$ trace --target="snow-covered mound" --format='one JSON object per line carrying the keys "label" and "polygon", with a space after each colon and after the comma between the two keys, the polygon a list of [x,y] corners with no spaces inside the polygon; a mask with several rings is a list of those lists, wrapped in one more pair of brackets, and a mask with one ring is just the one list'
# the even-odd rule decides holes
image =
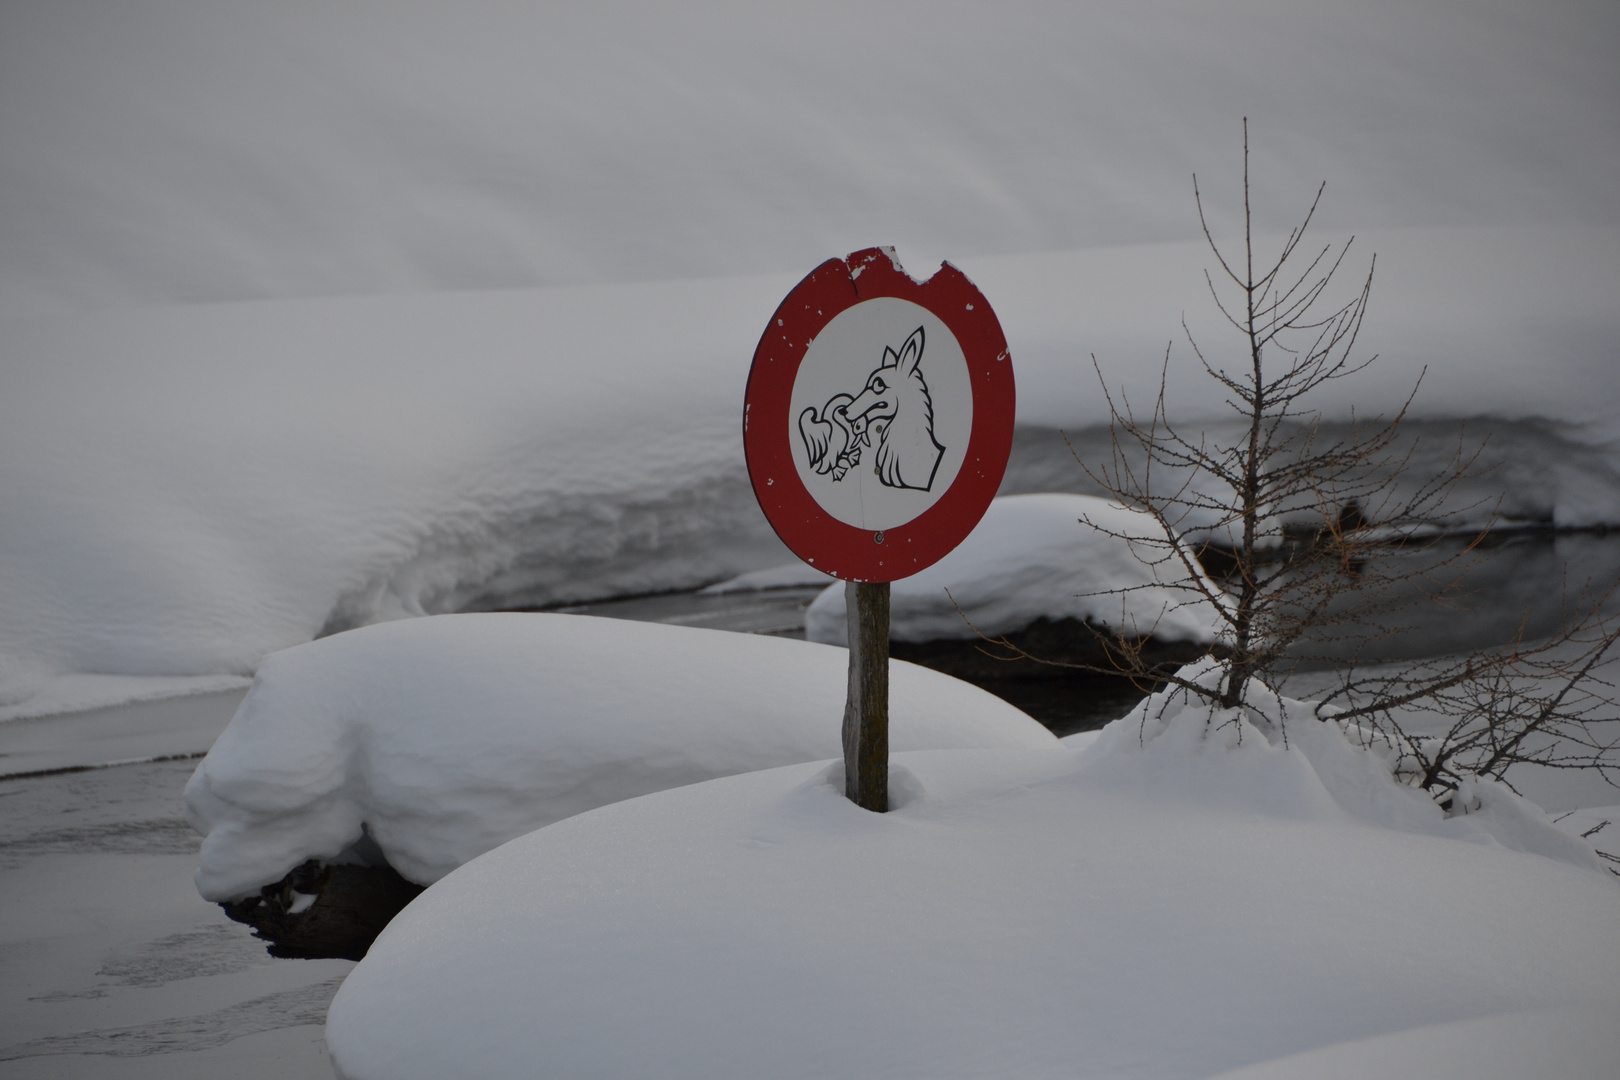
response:
{"label": "snow-covered mound", "polygon": [[[367,832],[400,874],[424,885],[514,836],[606,803],[723,775],[841,756],[840,729],[847,678],[847,652],[790,640],[579,616],[513,613],[446,616],[390,623],[334,636],[267,657],[241,707],[186,787],[186,812],[205,838],[195,881],[208,900],[234,899],[278,879],[307,858],[337,858]],[[992,747],[1056,748],[1056,739],[1026,714],[970,685],[910,664],[894,663],[891,673],[892,745],[897,748]]]}
{"label": "snow-covered mound", "polygon": [[[1209,642],[1218,628],[1219,614],[1187,592],[1188,570],[1153,544],[1132,544],[1125,536],[1152,538],[1163,534],[1150,516],[1095,497],[1048,493],[998,497],[963,543],[933,566],[891,585],[890,638],[897,640],[972,639],[980,633],[994,637],[1024,629],[1038,618],[1087,620],[1131,634],[1177,641]],[[838,582],[819,595],[806,611],[806,634],[809,640],[841,645],[848,641],[844,586]]]}
{"label": "snow-covered mound", "polygon": [[617,804],[536,831],[469,863],[428,890],[387,928],[335,997],[326,1028],[333,1061],[346,1080],[529,1075],[826,1077],[858,1066],[860,1076],[1192,1079],[1305,1053],[1324,1071],[1262,1075],[1363,1075],[1333,1065],[1390,1058],[1377,1041],[1422,1028],[1469,1077],[1518,1078],[1523,1055],[1500,1055],[1468,1034],[1488,1016],[1544,1050],[1535,1075],[1574,1075],[1615,1060],[1612,1025],[1590,1020],[1620,1009],[1620,890],[1581,847],[1521,805],[1483,827],[1472,815],[1448,820],[1423,793],[1404,787],[1330,725],[1297,717],[1280,737],[1276,702],[1256,693],[1257,714],[1228,716],[1159,696],[1081,750],[901,753],[892,769],[893,811],[871,815],[844,800],[829,766],[807,765],[737,776]]}
{"label": "snow-covered mound", "polygon": [[[1299,775],[1284,781],[1341,812],[1386,828],[1454,836],[1541,855],[1594,870],[1603,868],[1591,844],[1560,828],[1539,808],[1488,777],[1472,777],[1455,801],[1471,810],[1443,819],[1433,799],[1423,791],[1391,778],[1397,761],[1375,747],[1371,750],[1336,723],[1317,720],[1315,704],[1288,698],[1251,679],[1241,708],[1219,709],[1185,689],[1168,687],[1144,699],[1131,713],[1106,727],[1091,746],[1094,754],[1119,759],[1113,768],[1117,777],[1133,767],[1144,770],[1139,778],[1149,787],[1158,782],[1159,756],[1181,754],[1194,761],[1251,744],[1294,752],[1309,766],[1309,780]],[[1220,688],[1225,670],[1211,657],[1182,668],[1178,677],[1212,692]],[[1263,790],[1277,779],[1255,773],[1255,786],[1242,797],[1269,801],[1280,794]],[[1152,746],[1154,753],[1138,757],[1132,749]],[[1299,792],[1279,797],[1293,799]]]}

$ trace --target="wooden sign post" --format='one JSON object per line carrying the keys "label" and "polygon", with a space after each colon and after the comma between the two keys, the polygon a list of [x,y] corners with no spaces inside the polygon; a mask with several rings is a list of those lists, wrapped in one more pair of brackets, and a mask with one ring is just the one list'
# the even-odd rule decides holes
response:
{"label": "wooden sign post", "polygon": [[842,741],[845,766],[845,790],[847,797],[861,807],[879,812],[887,811],[889,611],[890,583],[848,581],[845,585],[849,651],[848,693],[843,720]]}
{"label": "wooden sign post", "polygon": [[872,248],[823,263],[788,294],[771,318],[754,355],[745,398],[744,444],[752,487],[770,523],[787,546],[811,565],[846,581],[850,653],[849,688],[843,727],[846,794],[859,805],[878,812],[887,810],[889,582],[921,571],[951,551],[979,522],[1001,482],[1011,444],[1015,405],[1014,378],[1004,336],[990,305],[968,279],[948,263],[922,283],[906,275],[891,249]]}

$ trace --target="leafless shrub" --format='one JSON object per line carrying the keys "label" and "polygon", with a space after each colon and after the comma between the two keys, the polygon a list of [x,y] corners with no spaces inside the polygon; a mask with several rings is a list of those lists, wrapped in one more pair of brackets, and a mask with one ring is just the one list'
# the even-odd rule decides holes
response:
{"label": "leafless shrub", "polygon": [[[1168,349],[1155,399],[1145,411],[1110,392],[1093,357],[1111,411],[1112,457],[1099,466],[1080,465],[1114,500],[1149,515],[1157,528],[1128,536],[1089,521],[1084,523],[1130,544],[1144,563],[1162,570],[1159,588],[1178,590],[1182,602],[1219,613],[1213,652],[1223,668],[1217,685],[1195,683],[1144,661],[1142,646],[1153,627],[1103,628],[1109,666],[1071,665],[1131,677],[1142,688],[1171,683],[1226,709],[1243,706],[1251,680],[1278,685],[1287,671],[1311,659],[1339,666],[1340,682],[1318,709],[1320,719],[1336,718],[1352,735],[1393,755],[1398,774],[1446,802],[1469,774],[1504,780],[1516,765],[1593,769],[1614,777],[1617,721],[1613,685],[1602,676],[1620,628],[1603,617],[1605,596],[1582,595],[1571,604],[1562,632],[1538,643],[1518,640],[1438,664],[1416,664],[1394,671],[1355,663],[1400,626],[1402,613],[1418,605],[1467,605],[1462,572],[1477,561],[1495,509],[1450,505],[1482,449],[1461,439],[1442,470],[1418,477],[1409,469],[1415,445],[1400,429],[1418,386],[1392,416],[1359,417],[1329,433],[1312,398],[1330,384],[1359,374],[1377,359],[1355,354],[1371,288],[1375,258],[1345,295],[1335,290],[1353,244],[1305,246],[1324,188],[1271,258],[1257,252],[1249,199],[1248,132],[1244,121],[1243,248],[1229,253],[1211,235],[1196,177],[1193,195],[1216,268],[1205,276],[1214,304],[1243,345],[1237,363],[1225,365],[1182,323],[1193,354],[1233,417],[1223,429],[1181,427],[1168,415]],[[1459,537],[1447,526],[1460,516],[1487,523]],[[995,639],[1003,651],[1026,655],[1003,639]]]}
{"label": "leafless shrub", "polygon": [[1567,612],[1561,632],[1532,643],[1519,638],[1497,648],[1477,650],[1461,657],[1397,668],[1342,669],[1336,688],[1321,697],[1317,716],[1336,722],[1361,743],[1388,755],[1398,776],[1435,794],[1445,806],[1471,776],[1487,776],[1514,788],[1510,772],[1523,765],[1562,770],[1591,770],[1620,787],[1620,712],[1616,708],[1616,687],[1607,666],[1616,655],[1620,629],[1604,615],[1612,589],[1602,595],[1582,594]]}

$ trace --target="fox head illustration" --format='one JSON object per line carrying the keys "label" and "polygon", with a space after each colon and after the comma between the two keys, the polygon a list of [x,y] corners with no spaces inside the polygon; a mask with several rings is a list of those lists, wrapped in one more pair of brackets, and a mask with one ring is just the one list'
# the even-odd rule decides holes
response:
{"label": "fox head illustration", "polygon": [[862,391],[843,408],[856,438],[869,444],[876,437],[875,471],[883,484],[893,487],[930,491],[944,448],[935,440],[932,398],[919,367],[925,344],[924,328],[919,326],[904,342],[898,352],[886,346],[882,364],[871,372]]}

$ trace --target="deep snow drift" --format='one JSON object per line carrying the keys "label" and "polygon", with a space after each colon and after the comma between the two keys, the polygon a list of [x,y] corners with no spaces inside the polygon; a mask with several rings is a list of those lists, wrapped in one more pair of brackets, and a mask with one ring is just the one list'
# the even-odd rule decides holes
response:
{"label": "deep snow drift", "polygon": [[[29,714],[28,699],[62,675],[249,676],[261,656],[332,630],[414,614],[572,601],[701,585],[788,559],[746,488],[739,406],[748,362],[763,321],[796,279],[787,275],[628,286],[166,308],[7,324],[0,378],[0,700],[0,719]],[[1429,368],[1412,415],[1434,427],[1418,460],[1449,454],[1444,427],[1457,417],[1493,416],[1489,459],[1508,463],[1479,482],[1508,492],[1504,513],[1569,525],[1620,521],[1620,471],[1612,444],[1620,394],[1608,363],[1620,350],[1612,282],[1620,279],[1620,240],[1613,231],[1411,230],[1359,240],[1381,257],[1366,345],[1388,357],[1320,402],[1329,421],[1396,409],[1425,365]],[[1096,434],[1107,412],[1081,355],[1095,349],[1111,382],[1143,401],[1183,310],[1202,334],[1204,252],[1195,244],[971,259],[963,266],[996,306],[1012,348],[1025,440],[1004,490],[1087,490],[1057,426],[1087,455],[1106,451]],[[1171,355],[1171,407],[1194,422],[1221,415],[1184,348]]]}
{"label": "deep snow drift", "polygon": [[[1547,0],[1530,17],[1515,0],[1354,0],[1305,8],[1280,0],[1214,7],[1177,1],[951,6],[913,0],[768,9],[718,2],[557,7],[489,0],[452,9],[132,0],[117,5],[0,7],[0,434],[0,721],[157,691],[62,676],[248,677],[261,656],[332,630],[400,616],[696,587],[784,559],[744,488],[737,414],[747,359],[768,314],[795,279],[823,259],[890,242],[919,274],[944,255],[957,260],[997,307],[1020,379],[1020,425],[1068,429],[1090,454],[1102,413],[1087,354],[1142,404],[1183,313],[1211,344],[1190,173],[1198,172],[1218,237],[1239,231],[1239,117],[1252,119],[1257,228],[1287,229],[1321,178],[1331,183],[1317,226],[1361,232],[1360,248],[1381,254],[1365,344],[1387,361],[1325,404],[1329,419],[1394,408],[1427,364],[1421,416],[1492,429],[1508,513],[1566,523],[1620,522],[1613,439],[1620,207],[1614,5],[1596,0]],[[1018,466],[1008,491],[1086,490],[1054,429]],[[1179,346],[1170,370],[1176,415],[1203,420],[1219,410]]]}
{"label": "deep snow drift", "polygon": [[[1153,636],[1166,641],[1210,642],[1219,626],[1219,614],[1206,604],[1192,604],[1188,592],[1173,588],[1188,581],[1186,569],[1149,545],[1138,546],[1121,537],[1163,535],[1149,516],[1094,497],[1056,494],[1028,494],[996,498],[975,530],[959,546],[932,567],[891,584],[890,638],[894,640],[972,639],[981,634],[994,637],[1024,629],[1038,618],[1092,621],[1132,636]],[[848,643],[844,585],[830,585],[806,611],[806,635],[809,640],[841,645]]]}
{"label": "deep snow drift", "polygon": [[[473,857],[525,832],[604,804],[723,775],[839,756],[848,652],[807,642],[572,615],[496,613],[401,621],[344,633],[267,657],[237,714],[185,789],[188,817],[205,838],[196,879],[200,892],[211,901],[237,898],[277,880],[307,858],[334,859],[368,833],[394,870],[427,885]],[[897,749],[1057,747],[1055,738],[1027,715],[971,685],[898,661],[891,670],[892,745]]]}
{"label": "deep snow drift", "polygon": [[941,751],[897,755],[890,814],[865,813],[841,796],[839,766],[805,765],[732,777],[604,807],[531,833],[469,863],[428,890],[387,928],[335,997],[326,1031],[335,1064],[348,1080],[516,1074],[825,1077],[859,1061],[861,1075],[1192,1078],[1303,1054],[1312,1071],[1290,1073],[1284,1060],[1269,1075],[1403,1075],[1414,1043],[1462,1077],[1525,1076],[1525,1054],[1476,1036],[1480,1024],[1516,1031],[1538,1074],[1601,1077],[1617,1059],[1613,973],[1620,962],[1620,892],[1587,845],[1558,831],[1535,809],[1498,790],[1479,813],[1448,819],[1424,793],[1393,782],[1384,766],[1296,702],[1278,702],[1257,689],[1250,714],[1217,713],[1159,694],[1082,749]]}

